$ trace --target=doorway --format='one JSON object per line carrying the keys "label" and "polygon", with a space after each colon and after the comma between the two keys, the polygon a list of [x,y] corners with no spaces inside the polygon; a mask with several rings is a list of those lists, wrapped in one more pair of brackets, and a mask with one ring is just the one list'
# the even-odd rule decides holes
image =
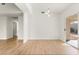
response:
{"label": "doorway", "polygon": [[67,43],[74,47],[78,48],[78,37],[79,39],[78,32],[78,15],[77,14],[72,16],[67,17],[66,22],[66,43]]}
{"label": "doorway", "polygon": [[16,39],[17,39],[17,22],[13,22],[13,38]]}

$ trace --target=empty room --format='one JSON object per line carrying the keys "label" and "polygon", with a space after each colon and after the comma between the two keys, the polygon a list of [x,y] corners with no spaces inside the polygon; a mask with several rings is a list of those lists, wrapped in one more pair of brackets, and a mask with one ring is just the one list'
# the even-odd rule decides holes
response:
{"label": "empty room", "polygon": [[79,3],[0,3],[0,55],[78,55],[79,53],[79,29],[78,31],[79,27]]}

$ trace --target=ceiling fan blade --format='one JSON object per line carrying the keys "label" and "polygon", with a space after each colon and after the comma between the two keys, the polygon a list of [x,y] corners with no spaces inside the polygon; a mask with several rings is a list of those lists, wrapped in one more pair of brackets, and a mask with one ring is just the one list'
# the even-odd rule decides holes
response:
{"label": "ceiling fan blade", "polygon": [[50,13],[50,10],[46,11],[49,13]]}
{"label": "ceiling fan blade", "polygon": [[45,14],[49,14],[50,12],[50,11],[49,9],[46,13],[45,11]]}
{"label": "ceiling fan blade", "polygon": [[48,12],[46,12],[44,13],[48,15]]}

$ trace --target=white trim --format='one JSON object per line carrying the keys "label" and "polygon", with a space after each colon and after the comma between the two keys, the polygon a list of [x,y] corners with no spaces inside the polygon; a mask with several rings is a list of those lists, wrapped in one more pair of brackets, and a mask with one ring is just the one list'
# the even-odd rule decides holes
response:
{"label": "white trim", "polygon": [[23,39],[23,43],[26,43],[28,40],[29,39]]}
{"label": "white trim", "polygon": [[62,39],[56,38],[31,38],[28,40],[60,40]]}
{"label": "white trim", "polygon": [[7,40],[9,38],[0,38],[0,40]]}

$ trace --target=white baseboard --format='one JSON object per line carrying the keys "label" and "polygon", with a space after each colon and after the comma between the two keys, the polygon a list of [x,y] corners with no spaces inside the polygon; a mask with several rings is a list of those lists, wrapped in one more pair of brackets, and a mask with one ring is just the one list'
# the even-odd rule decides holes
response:
{"label": "white baseboard", "polygon": [[28,40],[27,39],[23,39],[23,43],[26,43]]}
{"label": "white baseboard", "polygon": [[0,38],[0,40],[7,40],[7,38]]}
{"label": "white baseboard", "polygon": [[20,39],[16,39],[19,40],[24,40],[22,38],[18,38]]}
{"label": "white baseboard", "polygon": [[52,40],[57,40],[62,38],[58,37],[31,37],[28,39],[33,40],[43,40],[41,39],[45,40],[49,40],[47,39]]}
{"label": "white baseboard", "polygon": [[59,38],[31,38],[28,40],[62,40]]}

